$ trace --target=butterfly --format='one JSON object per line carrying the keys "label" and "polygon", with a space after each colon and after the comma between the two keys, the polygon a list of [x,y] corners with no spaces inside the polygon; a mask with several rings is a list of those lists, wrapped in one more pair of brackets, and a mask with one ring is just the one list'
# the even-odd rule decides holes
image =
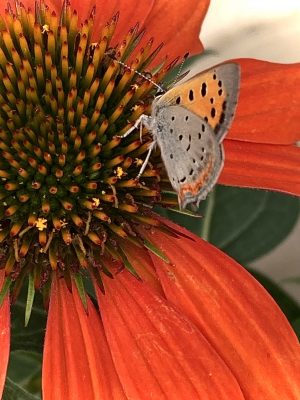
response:
{"label": "butterfly", "polygon": [[222,142],[232,122],[238,100],[240,77],[240,68],[238,64],[229,63],[220,65],[196,75],[189,80],[172,88],[163,94],[155,98],[152,104],[151,116],[142,115],[128,132],[140,125],[147,127],[152,134],[153,140],[139,175],[141,175],[149,159],[151,152],[155,145],[158,145],[172,187],[178,194],[178,203],[181,208],[185,208],[189,203],[199,205],[200,201],[205,199],[216,183],[224,165],[224,151]]}

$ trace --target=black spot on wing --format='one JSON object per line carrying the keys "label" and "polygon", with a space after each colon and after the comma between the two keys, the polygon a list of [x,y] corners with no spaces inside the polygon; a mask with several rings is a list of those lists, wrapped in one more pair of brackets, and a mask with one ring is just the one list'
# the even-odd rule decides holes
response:
{"label": "black spot on wing", "polygon": [[207,93],[207,86],[205,82],[203,82],[201,88],[201,93],[202,97],[205,97]]}

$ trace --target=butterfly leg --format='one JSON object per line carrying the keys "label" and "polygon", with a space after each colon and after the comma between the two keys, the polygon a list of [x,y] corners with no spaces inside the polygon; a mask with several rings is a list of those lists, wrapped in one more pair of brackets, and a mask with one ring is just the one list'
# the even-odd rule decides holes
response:
{"label": "butterfly leg", "polygon": [[145,159],[137,176],[137,179],[139,179],[143,173],[147,165],[152,152],[156,144],[156,142],[155,140],[150,144],[147,155]]}
{"label": "butterfly leg", "polygon": [[124,135],[118,137],[125,138],[130,135],[133,131],[139,127],[140,129],[140,139],[142,139],[142,133],[143,127],[147,127],[145,128],[150,129],[151,125],[151,117],[144,114],[142,114],[136,121],[135,123],[130,129],[126,131]]}

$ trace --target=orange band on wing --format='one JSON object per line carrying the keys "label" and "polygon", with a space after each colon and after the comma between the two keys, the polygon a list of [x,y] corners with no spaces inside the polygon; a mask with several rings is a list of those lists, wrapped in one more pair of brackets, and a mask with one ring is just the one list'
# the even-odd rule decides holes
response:
{"label": "orange band on wing", "polygon": [[200,190],[206,183],[212,172],[215,159],[212,155],[209,159],[205,169],[203,169],[199,175],[198,179],[192,182],[184,184],[181,185],[179,191],[178,196],[181,204],[182,203],[183,203],[185,198],[188,193],[195,197],[196,197]]}

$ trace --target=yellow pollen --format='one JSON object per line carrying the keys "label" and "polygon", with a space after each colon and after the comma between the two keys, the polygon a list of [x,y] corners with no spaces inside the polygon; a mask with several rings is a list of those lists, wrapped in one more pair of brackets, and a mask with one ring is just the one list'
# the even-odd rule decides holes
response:
{"label": "yellow pollen", "polygon": [[49,25],[45,24],[44,26],[43,24],[42,31],[43,34],[50,31],[50,29]]}
{"label": "yellow pollen", "polygon": [[118,178],[120,178],[125,175],[127,174],[123,171],[122,167],[119,167],[114,171]]}
{"label": "yellow pollen", "polygon": [[134,162],[136,166],[141,166],[143,164],[143,160],[138,158],[137,159],[136,157]]}
{"label": "yellow pollen", "polygon": [[42,231],[47,228],[47,219],[43,218],[38,218],[35,224],[36,228],[40,231]]}
{"label": "yellow pollen", "polygon": [[100,200],[97,198],[92,198],[93,205],[96,207],[98,207],[100,204]]}

